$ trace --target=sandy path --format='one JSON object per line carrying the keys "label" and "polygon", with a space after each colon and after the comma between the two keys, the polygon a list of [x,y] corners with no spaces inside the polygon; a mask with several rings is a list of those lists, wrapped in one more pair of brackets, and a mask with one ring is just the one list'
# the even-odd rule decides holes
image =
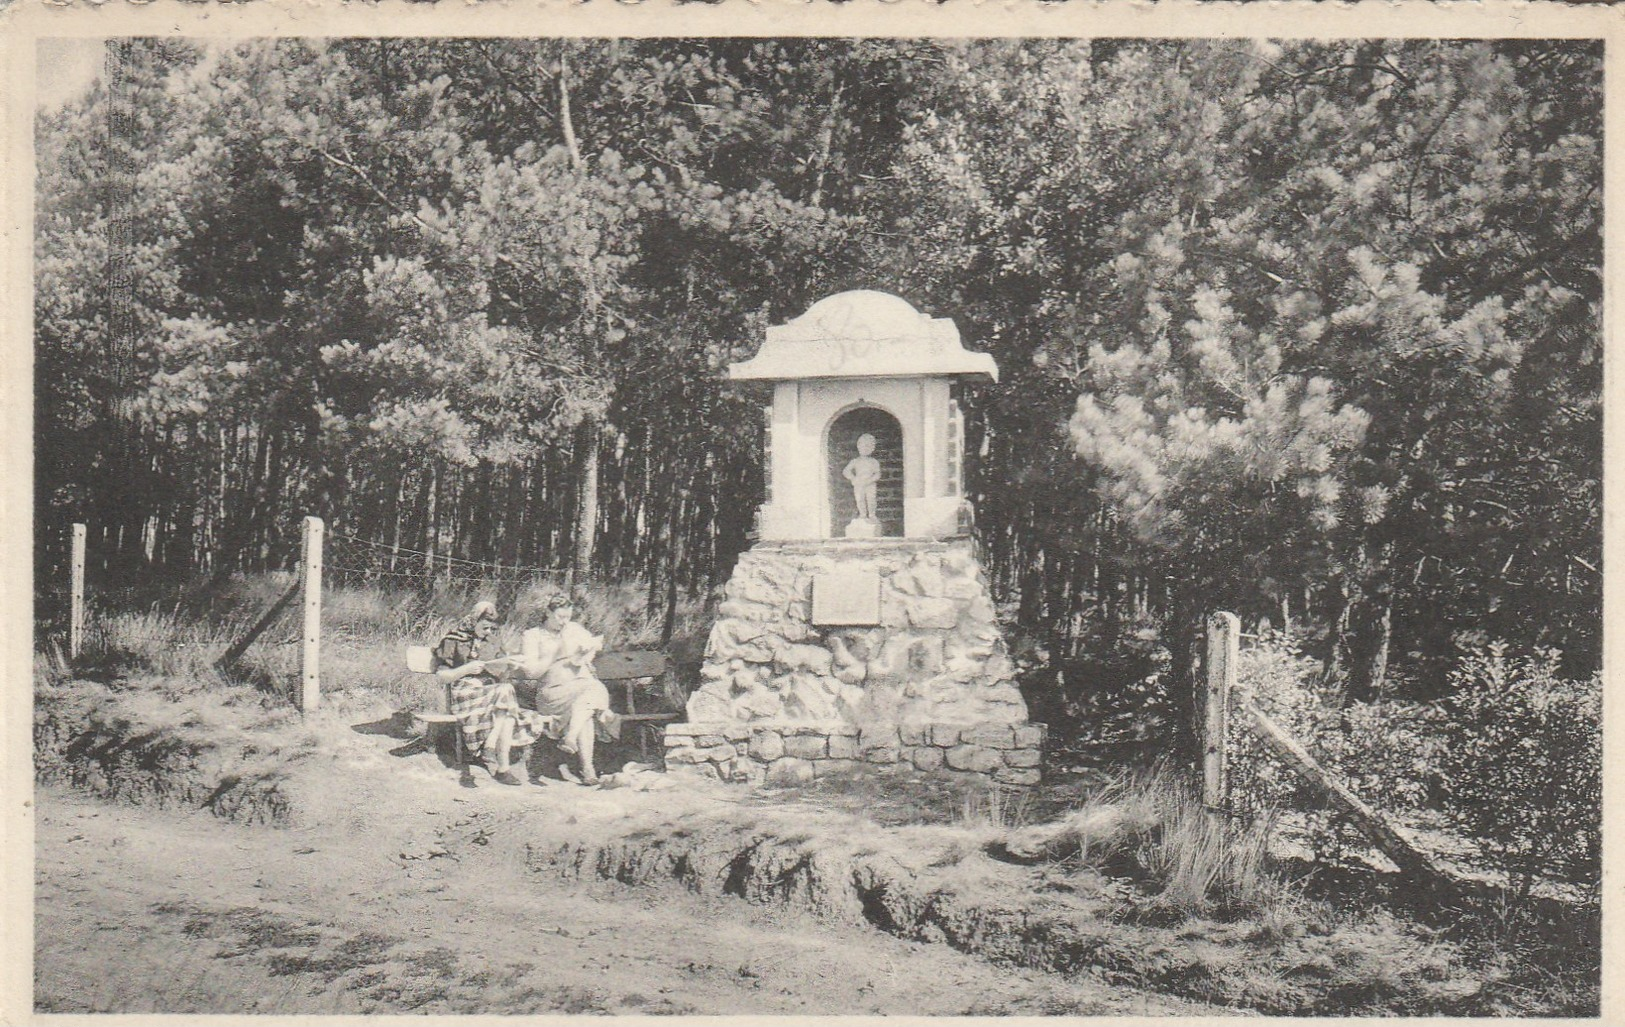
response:
{"label": "sandy path", "polygon": [[455,809],[418,809],[417,818],[297,830],[243,828],[207,816],[110,805],[61,788],[41,788],[37,794],[36,997],[40,1012],[353,1013],[357,1012],[532,1013],[1158,1014],[1201,1011],[1200,1007],[1096,982],[995,966],[939,946],[902,941],[872,930],[826,924],[730,899],[704,900],[676,890],[554,884],[525,873],[520,858],[501,844],[459,846],[455,853],[436,856],[419,821],[457,815]]}

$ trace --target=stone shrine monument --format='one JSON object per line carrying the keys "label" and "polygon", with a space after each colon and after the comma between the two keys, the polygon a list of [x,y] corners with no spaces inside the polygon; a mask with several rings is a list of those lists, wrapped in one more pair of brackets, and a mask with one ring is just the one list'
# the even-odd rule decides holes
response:
{"label": "stone shrine monument", "polygon": [[701,686],[687,701],[688,722],[666,728],[667,769],[747,782],[792,783],[868,765],[976,773],[1009,784],[1036,784],[1043,727],[1029,722],[970,537],[971,512],[962,490],[963,425],[952,390],[958,381],[998,380],[991,356],[965,350],[953,321],[922,314],[898,296],[854,290],[823,299],[790,323],[768,329],[759,354],[730,368],[730,379],[772,383],[772,402],[767,411],[767,498],[758,511],[758,542],[738,559],[708,641]]}

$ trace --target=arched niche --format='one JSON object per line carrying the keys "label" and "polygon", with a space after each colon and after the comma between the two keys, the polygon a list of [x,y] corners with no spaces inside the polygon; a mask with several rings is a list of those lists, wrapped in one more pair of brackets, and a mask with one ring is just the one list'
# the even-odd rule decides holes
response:
{"label": "arched niche", "polygon": [[881,476],[877,485],[876,517],[880,524],[879,536],[900,537],[904,535],[904,456],[902,427],[897,418],[879,407],[863,405],[846,410],[832,419],[826,432],[825,453],[827,492],[829,499],[829,535],[841,537],[848,523],[858,515],[852,486],[842,474],[849,461],[859,455],[858,440],[865,433],[874,436],[876,444],[873,456],[880,464]]}

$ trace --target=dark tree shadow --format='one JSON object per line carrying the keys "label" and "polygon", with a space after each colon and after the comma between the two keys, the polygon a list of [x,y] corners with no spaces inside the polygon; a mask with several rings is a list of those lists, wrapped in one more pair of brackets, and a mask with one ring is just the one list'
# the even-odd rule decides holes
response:
{"label": "dark tree shadow", "polygon": [[[403,744],[388,750],[391,756],[405,758],[425,753],[433,753],[443,766],[449,769],[458,769],[448,730],[444,728],[426,735],[411,711],[396,711],[388,717],[351,725],[351,730],[359,734],[403,740]],[[454,725],[450,730],[458,729]]]}
{"label": "dark tree shadow", "polygon": [[381,735],[404,740],[416,737],[419,733],[415,728],[414,719],[411,711],[396,711],[388,717],[364,723],[351,725],[351,730],[363,735]]}

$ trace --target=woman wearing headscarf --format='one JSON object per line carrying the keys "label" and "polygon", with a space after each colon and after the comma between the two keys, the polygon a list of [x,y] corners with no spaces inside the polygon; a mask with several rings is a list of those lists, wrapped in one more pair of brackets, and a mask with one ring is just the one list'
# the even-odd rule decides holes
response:
{"label": "woman wearing headscarf", "polygon": [[[498,624],[495,604],[481,601],[434,649],[435,674],[442,680],[450,683],[450,712],[458,718],[467,753],[482,755],[496,782],[514,787],[522,783],[512,770],[510,760],[513,749],[523,749],[541,736],[544,723],[538,713],[520,707],[512,685],[497,678],[500,663],[483,659],[483,651]],[[466,787],[476,787],[472,773],[466,763],[461,769],[461,783]]]}
{"label": "woman wearing headscarf", "polygon": [[[538,711],[551,720],[561,753],[578,755],[581,780],[592,785],[599,779],[593,762],[597,731],[604,730],[608,735],[614,728],[615,715],[609,711],[610,701],[606,686],[594,675],[593,662],[605,641],[574,621],[573,603],[567,595],[554,595],[544,604],[545,616],[543,624],[524,633],[522,668],[527,677],[541,679],[534,702]],[[561,766],[561,776],[572,777],[567,766]]]}

